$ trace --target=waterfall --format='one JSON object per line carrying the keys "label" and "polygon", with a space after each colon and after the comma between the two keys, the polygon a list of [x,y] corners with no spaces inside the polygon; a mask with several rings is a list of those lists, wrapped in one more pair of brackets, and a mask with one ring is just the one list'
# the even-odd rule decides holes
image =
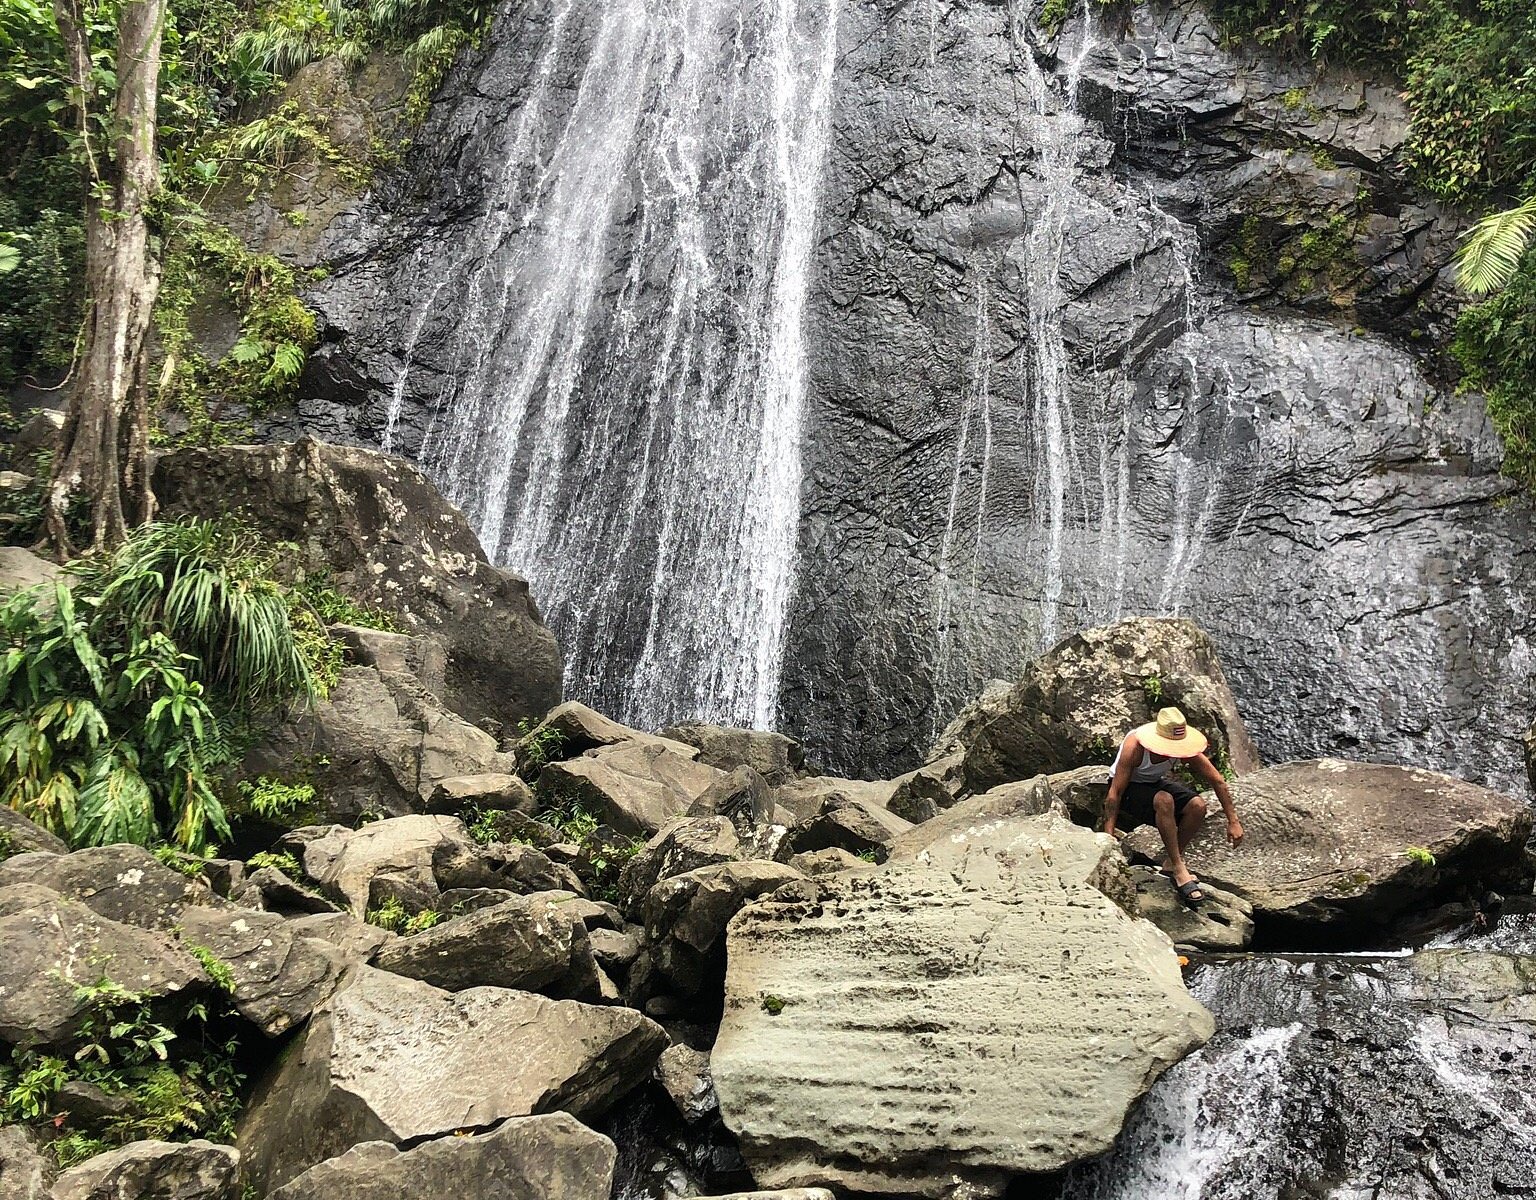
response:
{"label": "waterfall", "polygon": [[1075,51],[1062,65],[1062,93],[1059,99],[1015,22],[1013,34],[1019,71],[1028,99],[1028,120],[1022,122],[1029,146],[1037,152],[1041,197],[1027,238],[1023,260],[1023,293],[1028,329],[1026,392],[1032,403],[1038,465],[1037,508],[1044,521],[1043,594],[1040,606],[1039,642],[1042,649],[1054,644],[1061,631],[1060,611],[1065,583],[1064,550],[1068,524],[1068,506],[1077,498],[1081,484],[1077,467],[1076,427],[1069,388],[1070,379],[1062,316],[1067,300],[1061,281],[1065,235],[1072,208],[1079,195],[1077,172],[1085,120],[1078,110],[1078,89],[1082,68],[1095,44],[1095,27],[1088,0],[1080,8],[1081,35]]}
{"label": "waterfall", "polygon": [[417,339],[429,317],[452,322],[448,355],[433,365],[449,381],[421,456],[452,500],[467,512],[493,560],[530,578],[568,655],[568,691],[631,721],[652,726],[686,716],[766,727],[774,722],[797,546],[805,376],[803,324],[829,126],[836,43],[836,0],[560,0],[551,6],[518,106],[500,130],[499,164],[459,245],[421,290],[423,308],[406,315],[386,445],[401,410]]}

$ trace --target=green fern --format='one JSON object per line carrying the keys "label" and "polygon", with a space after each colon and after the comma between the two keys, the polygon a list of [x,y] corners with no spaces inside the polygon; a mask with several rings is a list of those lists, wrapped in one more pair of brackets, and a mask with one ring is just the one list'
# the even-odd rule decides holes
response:
{"label": "green fern", "polygon": [[1485,216],[1468,231],[1456,256],[1457,278],[1463,287],[1474,295],[1484,295],[1507,286],[1518,269],[1525,250],[1536,234],[1536,194],[1520,204]]}

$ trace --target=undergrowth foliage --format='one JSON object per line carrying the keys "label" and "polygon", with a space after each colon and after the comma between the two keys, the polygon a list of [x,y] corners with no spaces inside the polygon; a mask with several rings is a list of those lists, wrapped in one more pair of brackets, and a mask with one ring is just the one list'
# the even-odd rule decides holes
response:
{"label": "undergrowth foliage", "polygon": [[[128,841],[151,846],[163,841],[197,854],[230,835],[228,814],[219,794],[219,776],[236,758],[251,717],[324,694],[341,653],[301,590],[280,582],[280,547],[268,547],[237,519],[164,521],[142,527],[111,556],[79,560],[53,589],[21,593],[0,606],[0,799],[78,846]],[[270,787],[260,795],[264,804],[293,801],[296,791],[277,796]]]}
{"label": "undergrowth foliage", "polygon": [[[141,995],[105,978],[75,989],[85,1011],[71,1049],[14,1048],[8,1060],[0,1059],[0,1124],[30,1124],[46,1129],[59,1164],[65,1168],[113,1147],[140,1139],[183,1140],[200,1137],[232,1142],[243,1077],[237,1066],[236,1040],[216,1032],[217,1015],[198,1002],[175,1014],[158,1012]],[[84,1120],[64,1110],[59,1093],[72,1082],[98,1088],[115,1102],[106,1114]]]}
{"label": "undergrowth foliage", "polygon": [[1321,60],[1384,67],[1399,75],[1412,117],[1404,155],[1415,182],[1441,200],[1486,218],[1461,258],[1461,277],[1475,293],[1504,288],[1494,298],[1464,310],[1451,352],[1466,372],[1464,383],[1487,394],[1489,413],[1505,444],[1505,473],[1536,489],[1536,257],[1522,252],[1532,236],[1536,199],[1536,5],[1527,0],[1417,0],[1414,4],[1374,0],[1362,5],[1349,0],[1205,0],[1231,39],[1296,51]]}

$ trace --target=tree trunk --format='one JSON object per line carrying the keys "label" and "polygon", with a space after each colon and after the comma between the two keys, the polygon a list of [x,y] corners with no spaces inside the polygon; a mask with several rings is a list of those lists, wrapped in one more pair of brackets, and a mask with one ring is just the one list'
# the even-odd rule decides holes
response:
{"label": "tree trunk", "polygon": [[160,188],[156,142],[158,74],[166,0],[123,0],[117,20],[117,92],[109,118],[108,147],[95,146],[89,36],[82,0],[55,0],[55,12],[68,53],[88,171],[85,262],[87,315],[76,386],[67,409],[46,498],[45,533],[60,554],[73,553],[66,517],[78,497],[90,502],[94,549],[120,542],[128,526],[149,519],[154,508],[147,467],[147,339],[160,279],[159,266],[150,251],[147,208]]}

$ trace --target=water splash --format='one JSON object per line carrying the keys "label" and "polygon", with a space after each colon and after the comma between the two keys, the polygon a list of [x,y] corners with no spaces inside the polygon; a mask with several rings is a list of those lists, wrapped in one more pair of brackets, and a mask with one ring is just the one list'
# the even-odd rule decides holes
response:
{"label": "water splash", "polygon": [[[566,0],[552,15],[498,156],[501,164],[457,262],[446,265],[406,337],[408,358],[430,311],[455,314],[456,330],[434,368],[454,381],[422,456],[449,496],[466,511],[494,560],[530,577],[568,654],[568,690],[632,722],[653,725],[684,716],[764,726],[774,722],[796,553],[806,363],[802,331],[828,134],[836,43],[836,0],[603,0]],[[390,439],[408,388],[409,360],[396,381]]]}
{"label": "water splash", "polygon": [[1284,1181],[1283,1111],[1292,1100],[1284,1085],[1283,1069],[1301,1028],[1300,1024],[1263,1029],[1218,1048],[1208,1048],[1170,1069],[1135,1112],[1110,1155],[1072,1173],[1062,1192],[1063,1200],[1244,1200],[1278,1194]]}

